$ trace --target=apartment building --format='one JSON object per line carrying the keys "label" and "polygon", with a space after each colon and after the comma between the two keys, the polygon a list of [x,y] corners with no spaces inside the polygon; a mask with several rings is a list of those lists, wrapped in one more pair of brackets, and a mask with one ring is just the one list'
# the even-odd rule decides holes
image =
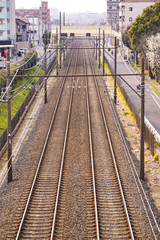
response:
{"label": "apartment building", "polygon": [[120,1],[118,0],[106,0],[107,8],[107,25],[109,25],[113,28],[112,29],[118,30],[119,24],[119,5]]}
{"label": "apartment building", "polygon": [[[32,28],[37,21],[37,25],[40,25],[37,29],[39,28],[41,30],[38,30],[44,33],[45,30],[49,32],[50,30],[50,9],[48,7],[48,1],[42,1],[39,9],[16,9],[16,17],[22,18],[26,18],[30,20],[28,21],[31,22]],[[36,28],[36,26],[34,27]]]}
{"label": "apartment building", "polygon": [[12,43],[14,43],[16,39],[16,30],[15,13],[15,0],[0,0],[0,40],[12,40]]}
{"label": "apartment building", "polygon": [[41,4],[40,10],[40,14],[42,19],[44,30],[44,31],[48,30],[46,31],[50,31],[50,9],[48,7],[48,1],[42,1]]}
{"label": "apartment building", "polygon": [[119,23],[121,32],[124,32],[127,27],[130,26],[137,16],[142,14],[143,9],[145,9],[147,7],[151,7],[158,1],[152,0],[121,0],[119,6]]}

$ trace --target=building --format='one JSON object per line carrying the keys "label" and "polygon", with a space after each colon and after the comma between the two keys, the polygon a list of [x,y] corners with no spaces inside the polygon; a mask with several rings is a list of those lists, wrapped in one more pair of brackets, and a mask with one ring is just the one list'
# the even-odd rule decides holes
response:
{"label": "building", "polygon": [[50,25],[50,9],[48,7],[48,1],[43,1],[41,2],[40,13],[43,24],[43,29],[44,27],[43,32],[45,31],[48,31],[49,32],[51,28]]}
{"label": "building", "polygon": [[145,9],[147,7],[152,7],[156,1],[150,0],[121,0],[119,5],[120,7],[119,16],[120,20],[119,23],[121,32],[124,32],[127,27],[130,26],[137,16],[142,14],[143,9]]}
{"label": "building", "polygon": [[17,18],[16,19],[16,42],[23,42],[28,41],[28,31],[29,21],[27,19]]}
{"label": "building", "polygon": [[118,30],[119,24],[119,5],[120,1],[118,0],[106,0],[107,6],[107,25],[111,26],[113,28],[111,29]]}
{"label": "building", "polygon": [[0,40],[12,40],[12,43],[14,43],[16,38],[16,31],[15,14],[15,0],[0,0]]}
{"label": "building", "polygon": [[[33,35],[34,35],[34,30],[37,29],[36,31],[38,35],[38,36],[42,37],[42,33],[44,33],[45,29],[48,33],[49,32],[51,28],[50,25],[50,10],[48,8],[48,2],[46,1],[42,1],[41,3],[41,7],[38,9],[16,9],[16,17],[25,18],[29,19],[30,25],[31,26],[32,26]],[[33,37],[35,36],[31,36]]]}
{"label": "building", "polygon": [[29,40],[33,45],[34,46],[38,45],[42,42],[43,30],[42,23],[42,19],[37,16],[31,17],[28,16],[27,18],[29,22],[28,35]]}

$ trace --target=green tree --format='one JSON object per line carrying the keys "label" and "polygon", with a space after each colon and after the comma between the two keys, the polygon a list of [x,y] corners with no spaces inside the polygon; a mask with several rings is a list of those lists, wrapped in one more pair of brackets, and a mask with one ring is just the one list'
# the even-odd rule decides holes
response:
{"label": "green tree", "polygon": [[142,15],[137,17],[133,23],[132,23],[131,27],[128,31],[131,43],[131,47],[138,52],[140,52],[144,49],[141,49],[141,48],[145,42],[147,37],[153,35],[154,35],[158,32],[160,32],[160,1],[156,3],[155,3],[152,8],[148,7],[145,9],[143,11]]}
{"label": "green tree", "polygon": [[[159,38],[158,32],[159,34],[160,32],[160,1],[157,1],[152,7],[148,7],[144,9],[142,15],[137,17],[133,23],[132,23],[131,27],[128,31],[131,43],[131,48],[132,48],[137,52],[142,54],[148,61],[152,69],[154,70],[155,74],[156,81],[158,82],[160,78],[160,62],[159,58],[157,56],[159,53],[160,44],[155,44],[155,37],[156,39],[156,43]],[[159,62],[155,61],[152,61],[152,58],[159,60]],[[154,48],[150,46],[154,45]]]}
{"label": "green tree", "polygon": [[122,40],[124,45],[131,49],[131,44],[129,35],[128,30],[129,30],[131,26],[128,26],[124,33],[122,35]]}

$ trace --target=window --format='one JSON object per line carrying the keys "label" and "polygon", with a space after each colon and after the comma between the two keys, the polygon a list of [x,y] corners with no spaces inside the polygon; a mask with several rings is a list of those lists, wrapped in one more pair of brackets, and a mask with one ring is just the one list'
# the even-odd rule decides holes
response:
{"label": "window", "polygon": [[10,34],[10,30],[7,30],[7,34]]}
{"label": "window", "polygon": [[111,5],[109,8],[110,9],[112,9]]}
{"label": "window", "polygon": [[7,19],[7,23],[10,23],[10,19]]}
{"label": "window", "polygon": [[131,18],[130,16],[129,21],[132,22],[133,20],[132,16]]}
{"label": "window", "polygon": [[133,11],[133,8],[131,7],[129,7],[129,11]]}
{"label": "window", "polygon": [[7,12],[10,12],[10,8],[7,8]]}
{"label": "window", "polygon": [[0,8],[0,12],[2,12],[2,8]]}

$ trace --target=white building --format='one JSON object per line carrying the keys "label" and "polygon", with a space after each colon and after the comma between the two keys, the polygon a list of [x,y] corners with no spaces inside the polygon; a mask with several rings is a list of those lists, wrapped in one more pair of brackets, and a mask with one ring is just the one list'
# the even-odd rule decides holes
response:
{"label": "white building", "polygon": [[16,37],[16,31],[15,14],[15,0],[0,0],[0,40],[13,40],[13,42],[15,41]]}
{"label": "white building", "polygon": [[119,23],[121,32],[124,32],[127,27],[130,26],[137,16],[142,14],[143,9],[145,9],[147,7],[152,7],[156,1],[148,0],[124,0],[120,1],[119,19]]}
{"label": "white building", "polygon": [[28,34],[29,40],[33,45],[34,46],[36,46],[40,44],[42,40],[43,33],[42,28],[43,30],[42,23],[43,25],[42,20],[42,19],[37,16],[32,17],[28,16],[27,18],[29,22]]}
{"label": "white building", "polygon": [[112,29],[118,30],[119,22],[119,5],[120,1],[118,0],[106,0],[107,6],[107,25],[111,26]]}

